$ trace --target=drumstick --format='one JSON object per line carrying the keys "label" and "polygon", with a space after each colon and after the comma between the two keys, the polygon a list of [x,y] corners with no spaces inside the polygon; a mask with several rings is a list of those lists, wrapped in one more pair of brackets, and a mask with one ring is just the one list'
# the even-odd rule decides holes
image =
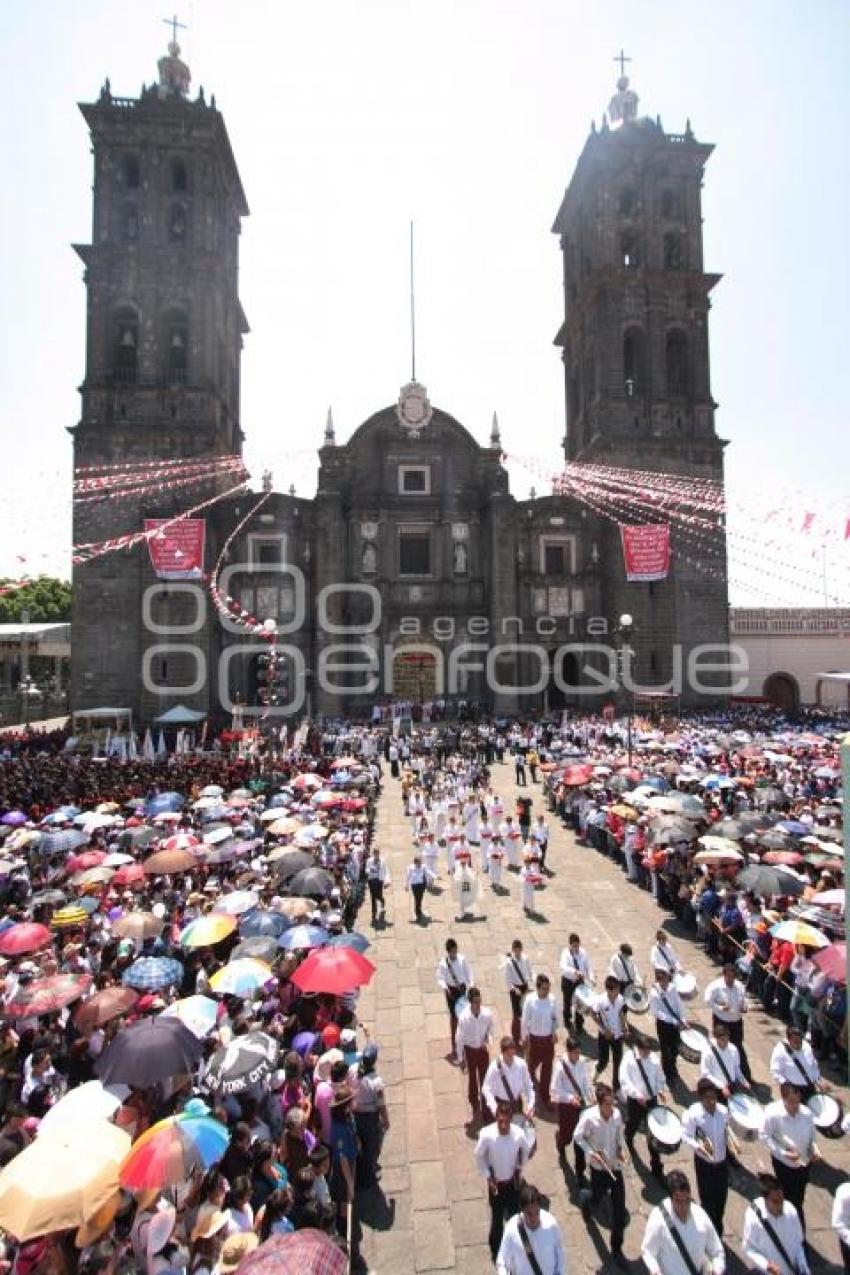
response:
{"label": "drumstick", "polygon": [[613,1180],[616,1180],[616,1175],[615,1173],[603,1152],[591,1144],[592,1152],[601,1162],[603,1166]]}

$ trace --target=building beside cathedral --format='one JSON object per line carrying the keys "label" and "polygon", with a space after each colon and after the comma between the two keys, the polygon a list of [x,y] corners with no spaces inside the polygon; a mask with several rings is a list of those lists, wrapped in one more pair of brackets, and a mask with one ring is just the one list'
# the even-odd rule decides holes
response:
{"label": "building beside cathedral", "polygon": [[[600,704],[600,696],[578,699],[587,642],[610,642],[619,615],[633,616],[634,678],[645,686],[662,687],[673,673],[675,653],[729,638],[725,569],[706,571],[673,533],[668,577],[647,583],[626,582],[618,526],[569,494],[517,499],[509,489],[497,419],[481,441],[413,381],[342,441],[329,417],[321,447],[317,489],[312,500],[270,491],[252,517],[258,493],[225,494],[232,483],[222,471],[197,494],[164,489],[75,505],[74,545],[97,544],[221,495],[204,510],[206,573],[221,560],[221,589],[236,608],[275,625],[282,698],[316,714],[359,712],[392,695],[415,701],[453,693],[505,711]],[[81,105],[94,155],[92,240],[75,248],[85,265],[87,334],[81,417],[73,430],[75,471],[145,462],[202,464],[241,453],[240,354],[249,327],[238,296],[238,244],[248,206],[222,116],[212,96],[190,95],[190,73],[174,43],[159,64],[159,81],[134,98],[115,97],[107,81],[96,102]],[[717,437],[709,371],[708,314],[716,275],[704,271],[700,188],[711,146],[638,115],[638,99],[623,76],[600,128],[592,127],[554,221],[563,259],[564,321],[555,339],[565,366],[566,462],[650,470],[722,483],[724,443]],[[75,564],[71,708],[127,706],[143,724],[179,702],[219,720],[263,697],[265,641],[238,624],[223,623],[202,580],[159,579],[144,545]]]}

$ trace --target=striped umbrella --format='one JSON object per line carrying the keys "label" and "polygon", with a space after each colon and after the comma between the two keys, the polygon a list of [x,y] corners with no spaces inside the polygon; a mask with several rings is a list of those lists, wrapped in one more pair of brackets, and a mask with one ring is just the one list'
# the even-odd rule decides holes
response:
{"label": "striped umbrella", "polygon": [[212,913],[196,918],[183,928],[180,934],[179,941],[181,946],[195,948],[212,946],[220,942],[235,931],[237,924],[235,916],[216,913]]}
{"label": "striped umbrella", "polygon": [[181,850],[191,850],[201,844],[200,839],[192,833],[186,832],[180,832],[169,837],[164,840],[161,848],[166,851]]}
{"label": "striped umbrella", "polygon": [[213,974],[210,980],[210,989],[220,995],[228,994],[240,997],[249,996],[267,983],[272,976],[271,968],[267,964],[253,958],[242,958],[228,964]]}
{"label": "striped umbrella", "polygon": [[209,1116],[209,1107],[199,1099],[192,1099],[180,1114],[162,1119],[144,1132],[131,1147],[119,1170],[119,1181],[125,1189],[137,1191],[163,1188],[185,1183],[192,1173],[204,1171],[222,1159],[230,1140],[226,1126]]}
{"label": "striped umbrella", "polygon": [[51,919],[51,927],[58,929],[80,927],[86,925],[89,919],[89,913],[76,903],[67,905],[56,912]]}
{"label": "striped umbrella", "polygon": [[134,961],[123,974],[122,982],[126,985],[144,991],[152,991],[178,984],[182,981],[184,971],[181,963],[175,959],[163,957],[142,957]]}

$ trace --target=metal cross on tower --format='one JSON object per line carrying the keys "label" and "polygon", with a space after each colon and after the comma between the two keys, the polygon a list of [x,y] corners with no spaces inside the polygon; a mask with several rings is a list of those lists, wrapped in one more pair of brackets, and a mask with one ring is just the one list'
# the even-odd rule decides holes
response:
{"label": "metal cross on tower", "polygon": [[615,56],[613,60],[620,63],[620,74],[622,78],[625,74],[625,64],[631,62],[632,58],[626,56],[621,48],[619,55]]}
{"label": "metal cross on tower", "polygon": [[188,29],[187,25],[180,22],[175,14],[171,19],[163,19],[164,23],[172,28],[172,39],[171,43],[176,44],[177,42],[177,37],[176,35],[177,29]]}

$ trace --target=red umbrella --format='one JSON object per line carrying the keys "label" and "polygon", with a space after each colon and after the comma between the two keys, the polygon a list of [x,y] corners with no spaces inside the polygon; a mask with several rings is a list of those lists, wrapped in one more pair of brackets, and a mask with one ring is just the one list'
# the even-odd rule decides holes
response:
{"label": "red umbrella", "polygon": [[346,812],[357,812],[366,808],[367,804],[366,799],[359,797],[349,797],[340,803],[340,808]]}
{"label": "red umbrella", "polygon": [[770,850],[762,856],[762,862],[776,866],[785,866],[794,867],[804,862],[804,856],[798,852],[794,851]]}
{"label": "red umbrella", "polygon": [[59,1011],[75,1000],[82,996],[91,984],[91,976],[83,973],[65,973],[37,980],[25,987],[20,987],[15,995],[16,999],[5,1007],[5,1013],[12,1017],[36,1017]]}
{"label": "red umbrella", "polygon": [[571,765],[566,768],[562,777],[562,782],[567,786],[582,786],[591,780],[593,773],[593,767],[584,763],[583,765]]}
{"label": "red umbrella", "polygon": [[124,888],[142,884],[146,879],[145,872],[141,865],[137,863],[133,863],[124,866],[117,871],[113,877],[110,884],[114,886],[119,886]]}
{"label": "red umbrella", "polygon": [[847,952],[845,942],[839,942],[822,949],[812,957],[813,963],[830,978],[838,982],[846,983]]}
{"label": "red umbrella", "polygon": [[320,776],[313,773],[304,773],[298,775],[292,784],[292,787],[300,790],[315,789],[321,789],[323,786],[323,781]]}
{"label": "red umbrella", "polygon": [[0,934],[0,953],[4,956],[17,956],[32,952],[48,944],[51,940],[51,933],[48,927],[34,922],[23,922],[12,926]]}
{"label": "red umbrella", "polygon": [[343,947],[339,948],[314,949],[290,977],[292,982],[305,992],[341,995],[369,982],[375,969],[373,964],[353,948]]}
{"label": "red umbrella", "polygon": [[100,866],[107,856],[105,851],[90,850],[69,856],[64,866],[67,873],[71,874]]}
{"label": "red umbrella", "polygon": [[201,839],[192,833],[182,832],[173,835],[169,837],[162,842],[161,849],[166,851],[185,850],[190,850],[195,847],[201,845]]}

